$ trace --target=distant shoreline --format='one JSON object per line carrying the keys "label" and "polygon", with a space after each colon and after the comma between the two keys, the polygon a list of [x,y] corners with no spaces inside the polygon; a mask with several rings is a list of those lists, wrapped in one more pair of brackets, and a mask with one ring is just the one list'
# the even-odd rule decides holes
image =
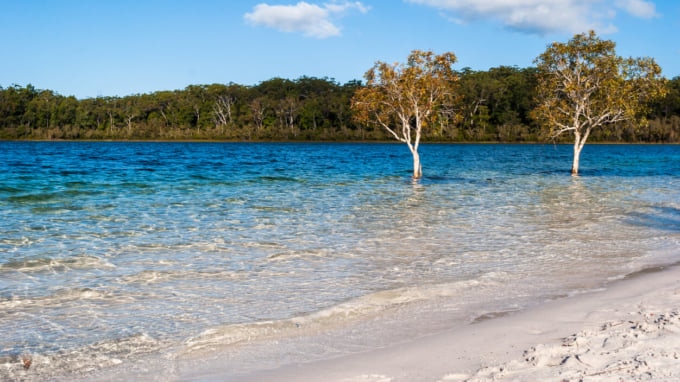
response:
{"label": "distant shoreline", "polygon": [[[234,140],[151,140],[128,140],[108,139],[104,140],[90,139],[54,139],[50,140],[44,139],[0,139],[0,142],[97,142],[124,143],[228,143],[251,144],[267,143],[296,144],[392,144],[401,145],[401,142],[386,140],[341,141],[329,140],[307,141],[309,140],[254,140],[250,141]],[[451,141],[421,141],[419,145],[430,145],[434,144],[453,145],[558,145],[562,146],[574,144],[570,142],[543,142],[537,141],[527,142],[467,141],[463,142]],[[650,146],[654,145],[665,146],[669,146],[680,145],[680,142],[622,142],[588,142],[585,146],[596,145],[645,145]]]}

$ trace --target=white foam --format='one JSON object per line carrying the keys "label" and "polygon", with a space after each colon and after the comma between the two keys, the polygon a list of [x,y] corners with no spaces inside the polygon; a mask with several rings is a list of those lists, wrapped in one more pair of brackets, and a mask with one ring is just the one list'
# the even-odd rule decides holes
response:
{"label": "white foam", "polygon": [[300,335],[309,335],[338,326],[346,325],[359,320],[364,320],[408,304],[459,295],[466,289],[478,287],[484,283],[491,282],[503,273],[486,275],[483,279],[437,284],[413,286],[381,291],[356,298],[319,311],[283,320],[271,320],[225,325],[206,330],[198,336],[188,339],[185,343],[187,353],[214,347],[222,347],[241,343]]}
{"label": "white foam", "polygon": [[[129,360],[156,352],[163,347],[164,343],[153,338],[143,333],[124,338],[99,342],[81,348],[66,350],[43,354],[36,354],[26,353],[0,358],[0,380],[12,381],[16,380],[27,381],[60,380],[59,376],[68,376],[62,380],[72,379],[78,375],[119,365]],[[30,366],[26,369],[24,360],[30,360]]]}

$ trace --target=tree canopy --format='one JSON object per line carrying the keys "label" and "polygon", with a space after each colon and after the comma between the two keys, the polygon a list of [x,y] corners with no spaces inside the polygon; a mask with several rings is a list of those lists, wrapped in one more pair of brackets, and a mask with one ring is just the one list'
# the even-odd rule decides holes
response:
{"label": "tree canopy", "polygon": [[[387,130],[372,124],[358,123],[353,117],[351,98],[366,85],[358,80],[340,84],[329,78],[302,77],[297,79],[272,78],[253,86],[230,84],[190,85],[183,89],[124,96],[106,96],[82,99],[61,95],[53,90],[39,89],[31,85],[0,87],[0,139],[35,139],[194,140],[265,141],[378,141],[394,139]],[[455,124],[441,117],[422,131],[422,142],[545,142],[550,136],[530,114],[536,105],[537,67],[522,68],[501,66],[483,70],[457,69],[457,102],[453,109],[439,110],[443,115],[456,116]],[[638,124],[628,120],[604,125],[591,131],[588,140],[598,142],[680,142],[680,76],[667,81],[667,96],[645,103],[647,124]],[[565,134],[553,138],[558,142],[569,142],[570,136]]]}
{"label": "tree canopy", "polygon": [[536,60],[538,71],[538,82],[536,90],[537,104],[533,115],[547,127],[549,136],[554,137],[567,132],[572,134],[574,141],[574,157],[571,174],[578,174],[580,153],[593,129],[618,122],[633,121],[645,126],[650,103],[666,94],[665,83],[661,77],[661,69],[652,58],[624,58],[616,55],[614,41],[599,39],[593,31],[586,34],[577,34],[567,43],[552,43]]}
{"label": "tree canopy", "polygon": [[453,68],[456,58],[454,54],[449,52],[437,55],[430,51],[413,50],[408,57],[407,62],[390,64],[379,61],[365,73],[366,85],[357,90],[352,100],[352,108],[355,112],[355,119],[359,124],[376,125],[385,129],[391,136],[407,145],[413,156],[413,178],[421,178],[422,172],[418,150],[423,128],[431,128],[436,122],[444,123],[451,122],[453,114],[446,112],[453,109],[456,101],[455,85],[458,78]]}

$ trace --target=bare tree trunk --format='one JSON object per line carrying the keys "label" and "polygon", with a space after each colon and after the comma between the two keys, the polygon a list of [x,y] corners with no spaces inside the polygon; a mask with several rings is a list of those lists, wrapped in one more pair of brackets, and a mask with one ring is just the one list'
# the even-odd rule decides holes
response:
{"label": "bare tree trunk", "polygon": [[218,96],[213,107],[215,118],[217,128],[221,128],[221,133],[225,135],[225,128],[232,123],[232,107],[234,104],[235,100],[233,97],[226,95]]}
{"label": "bare tree trunk", "polygon": [[413,172],[414,170],[413,177],[414,179],[418,179],[422,178],[422,169],[420,161],[419,154],[417,151],[413,150],[412,152],[413,156]]}
{"label": "bare tree trunk", "polygon": [[194,114],[196,118],[196,123],[197,133],[201,134],[200,133],[200,108],[198,105],[194,105],[193,107],[194,111]]}
{"label": "bare tree trunk", "polygon": [[131,135],[132,133],[132,121],[135,117],[135,115],[127,115],[126,118],[127,121],[128,135]]}
{"label": "bare tree trunk", "polygon": [[296,135],[295,124],[295,120],[297,108],[297,102],[293,97],[288,97],[283,101],[284,115],[287,127],[289,128],[292,136],[295,137]]}
{"label": "bare tree trunk", "polygon": [[165,112],[163,107],[162,106],[159,110],[160,113],[165,121],[166,127],[170,126],[169,120]]}
{"label": "bare tree trunk", "polygon": [[109,127],[110,131],[110,135],[113,135],[113,129],[114,125],[113,114],[111,111],[108,111],[109,119],[110,123]]}
{"label": "bare tree trunk", "polygon": [[418,131],[415,141],[412,143],[409,135],[408,139],[403,140],[407,145],[412,154],[413,158],[413,178],[418,179],[422,178],[422,170],[419,153],[418,154],[418,149],[420,137],[420,133]]}
{"label": "bare tree trunk", "polygon": [[255,125],[257,134],[262,130],[265,115],[265,108],[263,104],[260,99],[256,99],[251,102],[250,106],[253,114],[253,118]]}
{"label": "bare tree trunk", "polygon": [[578,175],[579,165],[579,161],[581,149],[579,147],[578,142],[574,144],[573,162],[571,172],[572,176],[576,176]]}
{"label": "bare tree trunk", "polygon": [[573,161],[571,172],[572,176],[578,176],[580,155],[585,142],[585,138],[582,138],[579,133],[575,132],[574,135],[573,159]]}
{"label": "bare tree trunk", "polygon": [[[574,132],[574,155],[572,167],[572,176],[577,176],[579,171],[579,160],[581,152],[587,140],[592,129],[592,126],[587,126],[583,132],[577,128]],[[581,136],[581,132],[583,133]]]}

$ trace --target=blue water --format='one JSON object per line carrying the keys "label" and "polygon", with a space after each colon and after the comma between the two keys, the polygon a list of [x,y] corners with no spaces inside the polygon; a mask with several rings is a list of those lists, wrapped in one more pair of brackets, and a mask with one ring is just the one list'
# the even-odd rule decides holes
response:
{"label": "blue water", "polygon": [[[337,352],[351,352],[358,343],[367,347],[403,340],[404,327],[414,336],[451,325],[463,324],[489,313],[521,309],[543,300],[603,287],[610,281],[642,269],[680,261],[680,146],[636,145],[587,145],[582,155],[580,177],[570,177],[571,146],[551,145],[422,145],[423,180],[410,179],[411,157],[404,144],[273,144],[195,143],[34,142],[0,142],[0,365],[0,379],[65,377],[132,365],[140,358],[157,355],[175,360],[193,352],[226,350],[233,344],[274,343],[272,338],[307,338],[292,345],[300,354],[305,347],[316,346],[314,335],[351,328],[365,330]],[[241,352],[246,365],[262,365],[264,361],[291,362],[270,345],[266,361]],[[23,357],[33,358],[31,370],[20,368]]]}

